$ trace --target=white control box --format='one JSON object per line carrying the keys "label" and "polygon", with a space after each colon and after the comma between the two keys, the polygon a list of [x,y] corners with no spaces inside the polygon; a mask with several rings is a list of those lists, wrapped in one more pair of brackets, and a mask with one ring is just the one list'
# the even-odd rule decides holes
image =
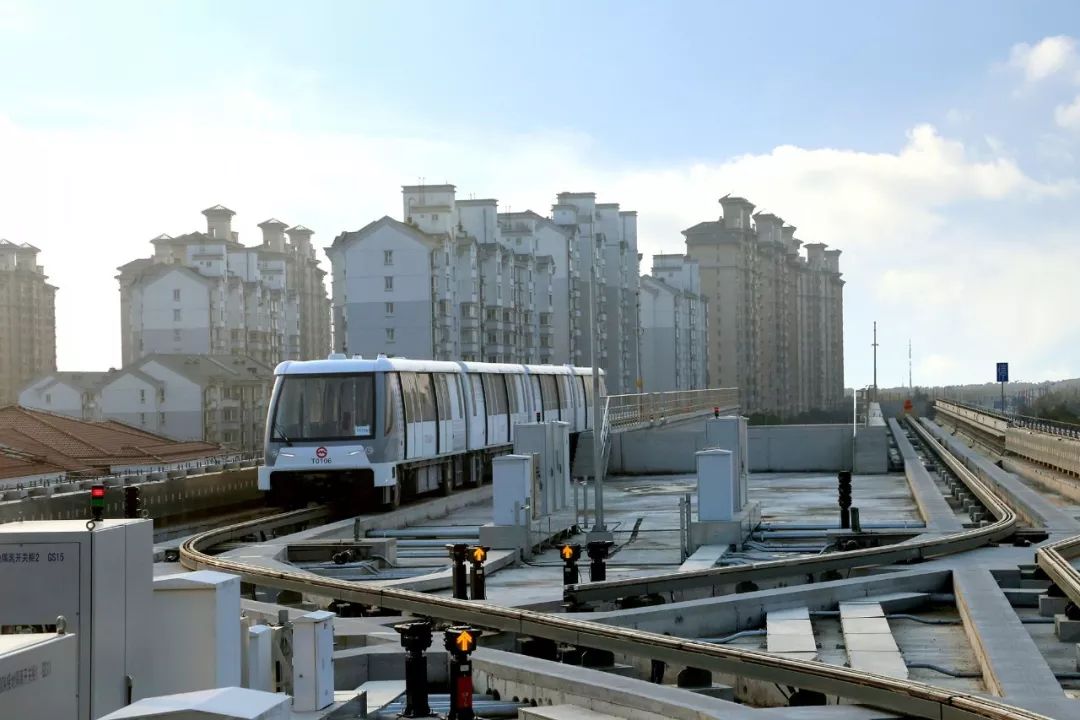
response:
{"label": "white control box", "polygon": [[706,437],[705,449],[721,449],[730,451],[733,455],[734,473],[734,483],[732,487],[734,508],[736,512],[745,507],[748,499],[748,485],[749,467],[747,429],[747,418],[739,416],[725,416],[718,418],[711,418],[706,421],[705,433]]}
{"label": "white control box", "polygon": [[151,650],[151,597],[153,528],[151,520],[104,520],[89,530],[85,520],[0,523],[0,626],[37,625],[54,630],[58,615],[66,619],[66,631],[74,635],[78,648],[78,719],[93,720],[147,695],[153,657]]}
{"label": "white control box", "polygon": [[493,521],[494,525],[513,526],[525,526],[532,517],[532,513],[524,508],[532,506],[534,485],[538,484],[535,477],[534,460],[532,455],[521,455],[512,454],[495,457],[492,461],[493,481]]}
{"label": "white control box", "polygon": [[297,712],[310,712],[320,710],[332,704],[334,695],[333,648],[333,613],[326,611],[315,611],[301,616],[293,620],[293,709]]}
{"label": "white control box", "polygon": [[207,570],[156,577],[153,581],[154,640],[157,657],[153,687],[155,696],[225,687],[240,686],[242,678],[240,578],[231,574]]}
{"label": "white control box", "polygon": [[61,719],[77,717],[78,695],[78,642],[76,636],[71,634],[34,633],[28,634],[0,635],[0,718],[51,718]]}
{"label": "white control box", "polygon": [[534,470],[539,474],[540,492],[533,496],[536,501],[536,516],[547,515],[563,509],[567,506],[570,495],[569,423],[557,421],[516,425],[514,431],[514,453],[520,455],[536,455],[540,465]]}
{"label": "white control box", "polygon": [[731,521],[736,511],[734,504],[736,494],[733,490],[735,478],[733,453],[727,450],[713,449],[696,452],[698,516],[699,521]]}

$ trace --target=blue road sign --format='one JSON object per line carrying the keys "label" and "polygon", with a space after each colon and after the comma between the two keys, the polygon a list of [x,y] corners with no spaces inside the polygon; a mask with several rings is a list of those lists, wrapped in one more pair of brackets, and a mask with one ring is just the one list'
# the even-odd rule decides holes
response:
{"label": "blue road sign", "polygon": [[1008,362],[1000,362],[996,364],[997,382],[1009,382],[1008,371]]}

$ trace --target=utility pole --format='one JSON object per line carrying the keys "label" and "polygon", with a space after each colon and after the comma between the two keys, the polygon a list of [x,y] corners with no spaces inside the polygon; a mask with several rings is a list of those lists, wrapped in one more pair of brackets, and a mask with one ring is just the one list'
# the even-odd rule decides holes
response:
{"label": "utility pole", "polygon": [[912,347],[910,337],[908,350],[909,358],[909,391],[913,391],[912,370]]}
{"label": "utility pole", "polygon": [[877,350],[878,346],[876,328],[876,321],[873,322],[873,341],[872,345],[873,349],[873,400],[878,401],[877,367]]}
{"label": "utility pole", "polygon": [[594,525],[586,537],[589,543],[613,539],[607,530],[604,519],[603,494],[603,478],[605,470],[602,466],[603,452],[603,438],[599,357],[600,325],[598,320],[599,310],[599,300],[597,296],[598,270],[598,259],[597,246],[594,241],[592,251],[589,296],[589,311],[591,342],[593,385],[593,465],[594,487]]}

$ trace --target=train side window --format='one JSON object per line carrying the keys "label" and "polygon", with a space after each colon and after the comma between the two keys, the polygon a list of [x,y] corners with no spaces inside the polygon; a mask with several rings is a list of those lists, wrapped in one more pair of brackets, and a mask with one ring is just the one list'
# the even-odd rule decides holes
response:
{"label": "train side window", "polygon": [[431,375],[427,373],[415,374],[417,389],[417,395],[419,402],[420,420],[424,422],[433,422],[437,420],[436,413],[435,399]]}
{"label": "train side window", "polygon": [[486,391],[485,396],[489,403],[488,412],[489,415],[497,415],[506,414],[506,402],[505,387],[502,381],[502,376],[497,374],[484,374],[485,386]]}
{"label": "train side window", "polygon": [[557,410],[558,406],[558,394],[554,375],[540,375],[540,381],[542,393],[542,402],[544,411],[550,411]]}
{"label": "train side window", "polygon": [[515,414],[520,413],[518,394],[516,380],[516,376],[510,375],[502,375],[506,385],[506,390],[508,398],[508,409],[510,413]]}
{"label": "train side window", "polygon": [[475,373],[470,373],[467,380],[472,396],[472,413],[474,417],[479,413],[480,409],[485,408],[483,389],[481,381],[481,376]]}
{"label": "train side window", "polygon": [[530,376],[530,383],[534,400],[534,412],[538,412],[542,410],[542,387],[540,377],[539,375],[534,374]]}
{"label": "train side window", "polygon": [[405,411],[405,419],[407,423],[419,422],[420,420],[418,393],[416,385],[416,377],[415,373],[400,373],[400,380],[402,385]]}
{"label": "train side window", "polygon": [[452,419],[452,411],[449,400],[449,391],[447,385],[447,375],[444,373],[436,373],[432,375],[434,382],[434,386],[438,415],[440,421],[448,421]]}
{"label": "train side window", "polygon": [[397,373],[386,373],[384,387],[384,436],[389,436],[395,429],[395,418],[397,398],[399,397],[400,393],[398,378]]}

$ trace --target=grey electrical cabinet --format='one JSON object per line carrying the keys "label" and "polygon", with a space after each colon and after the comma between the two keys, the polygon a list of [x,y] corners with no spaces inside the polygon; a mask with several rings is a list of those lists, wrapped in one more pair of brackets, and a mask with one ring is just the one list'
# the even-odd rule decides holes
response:
{"label": "grey electrical cabinet", "polygon": [[103,716],[145,695],[152,655],[150,646],[153,560],[152,520],[104,520],[89,530],[85,521],[41,521],[0,524],[0,625],[9,632],[20,626],[37,626],[46,632],[55,632],[58,616],[64,616],[67,633],[74,634],[77,645],[78,719],[89,720]]}

